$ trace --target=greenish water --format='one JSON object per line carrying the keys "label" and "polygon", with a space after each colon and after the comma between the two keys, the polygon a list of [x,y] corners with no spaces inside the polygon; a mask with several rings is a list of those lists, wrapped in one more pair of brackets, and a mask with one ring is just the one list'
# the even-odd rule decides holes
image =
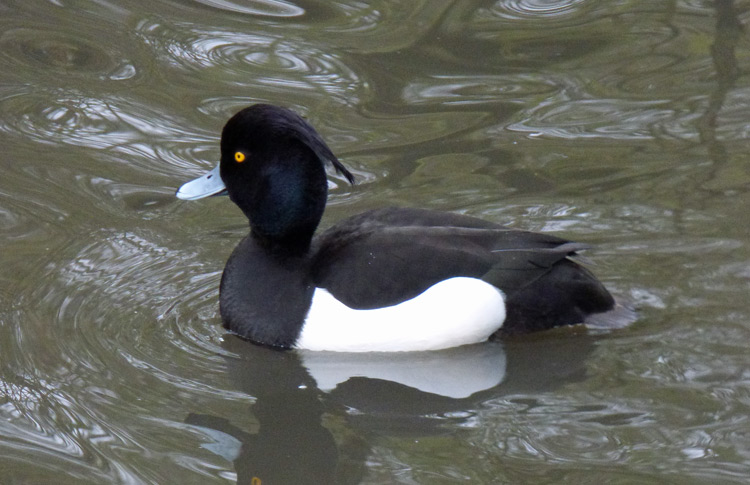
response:
{"label": "greenish water", "polygon": [[[739,1],[556,1],[440,2],[192,1],[133,2],[33,1],[0,3],[0,475],[3,483],[253,483],[426,483],[746,483],[750,474],[750,235],[747,212],[750,205],[750,82],[749,2]],[[248,228],[241,212],[224,198],[186,204],[172,197],[176,186],[216,164],[220,128],[233,112],[256,101],[291,106],[308,117],[359,181],[352,188],[334,174],[324,226],[365,209],[395,204],[461,212],[520,228],[548,232],[597,246],[586,255],[608,288],[639,305],[641,318],[629,328],[607,333],[559,331],[471,349],[366,362],[382,370],[381,379],[345,376],[365,363],[342,356],[270,352],[224,335],[218,314],[218,283],[225,259]],[[422,372],[430,385],[421,387],[406,379]]]}

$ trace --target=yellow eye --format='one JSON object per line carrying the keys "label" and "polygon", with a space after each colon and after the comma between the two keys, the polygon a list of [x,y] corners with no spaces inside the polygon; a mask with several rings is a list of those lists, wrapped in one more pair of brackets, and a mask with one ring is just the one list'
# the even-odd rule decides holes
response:
{"label": "yellow eye", "polygon": [[237,151],[234,155],[236,162],[240,163],[245,161],[246,157],[247,156],[243,153],[239,151]]}

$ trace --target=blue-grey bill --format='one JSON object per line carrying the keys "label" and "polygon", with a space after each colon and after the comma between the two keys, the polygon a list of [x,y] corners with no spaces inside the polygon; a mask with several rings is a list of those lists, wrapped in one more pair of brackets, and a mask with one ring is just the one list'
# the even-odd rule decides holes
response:
{"label": "blue-grey bill", "polygon": [[176,193],[176,197],[183,200],[193,200],[216,195],[226,195],[226,188],[221,178],[219,164],[213,169],[202,176],[186,183],[179,188]]}

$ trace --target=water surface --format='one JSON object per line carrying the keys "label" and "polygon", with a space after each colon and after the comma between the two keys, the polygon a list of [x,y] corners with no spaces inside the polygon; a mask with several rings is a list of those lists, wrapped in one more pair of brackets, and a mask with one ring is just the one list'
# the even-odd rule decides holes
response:
{"label": "water surface", "polygon": [[[368,2],[264,1],[80,2],[31,0],[0,5],[0,417],[0,470],[6,483],[251,483],[254,476],[264,483],[603,483],[745,483],[750,475],[750,230],[747,223],[750,182],[750,88],[749,4],[739,1],[628,1]],[[365,209],[394,204],[460,212],[524,229],[548,232],[597,246],[587,254],[594,271],[613,292],[638,304],[641,317],[631,328],[605,333],[564,330],[469,349],[368,361],[381,378],[349,377],[342,369],[358,370],[363,361],[336,355],[270,352],[224,334],[218,314],[218,282],[226,258],[248,228],[241,212],[224,198],[185,204],[172,196],[178,185],[216,164],[220,127],[233,112],[254,102],[281,104],[305,114],[358,179],[355,187],[331,173],[331,196],[323,227]]]}

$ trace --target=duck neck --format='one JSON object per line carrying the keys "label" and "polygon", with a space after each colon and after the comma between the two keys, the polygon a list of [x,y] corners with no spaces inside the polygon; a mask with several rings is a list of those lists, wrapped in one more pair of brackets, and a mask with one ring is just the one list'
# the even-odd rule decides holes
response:
{"label": "duck neck", "polygon": [[248,237],[254,240],[255,245],[260,248],[270,257],[282,262],[286,260],[297,259],[304,259],[308,254],[310,250],[313,233],[308,230],[301,232],[290,232],[282,237],[274,236],[267,236],[251,227],[251,231]]}

